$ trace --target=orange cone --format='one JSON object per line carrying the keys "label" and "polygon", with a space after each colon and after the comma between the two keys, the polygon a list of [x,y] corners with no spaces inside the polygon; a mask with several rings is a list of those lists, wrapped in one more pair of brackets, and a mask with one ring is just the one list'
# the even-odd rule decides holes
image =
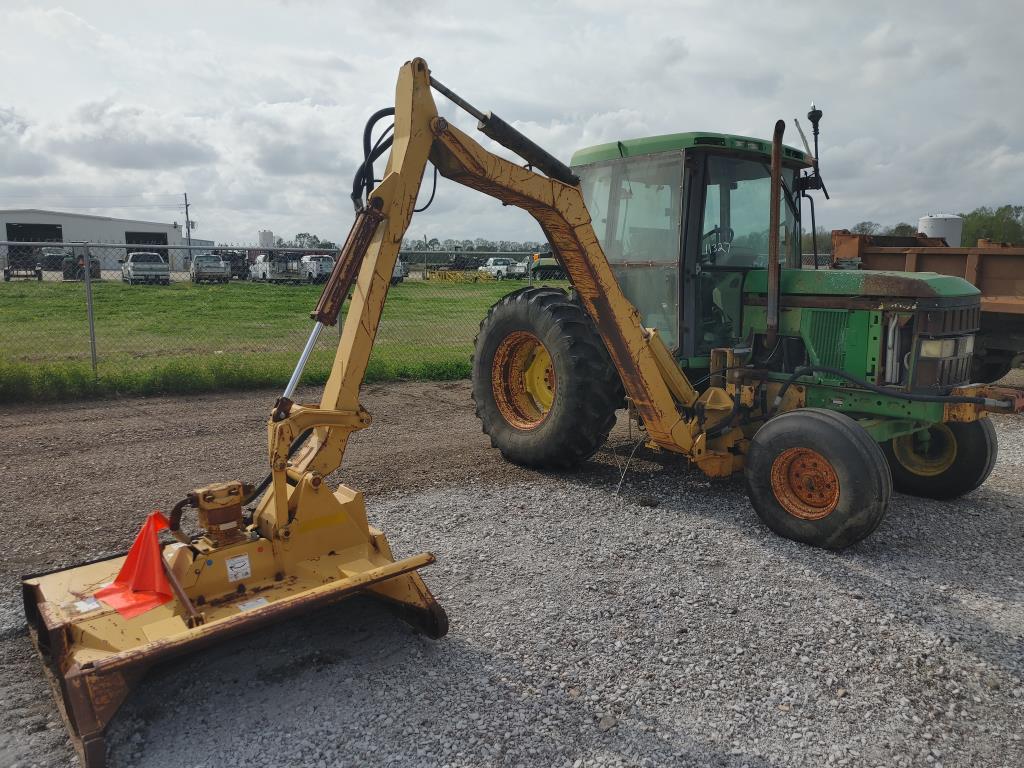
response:
{"label": "orange cone", "polygon": [[165,572],[157,534],[161,530],[169,528],[168,519],[159,511],[154,511],[147,518],[128,553],[123,565],[113,583],[95,592],[94,596],[114,608],[125,618],[132,618],[172,600],[173,593]]}

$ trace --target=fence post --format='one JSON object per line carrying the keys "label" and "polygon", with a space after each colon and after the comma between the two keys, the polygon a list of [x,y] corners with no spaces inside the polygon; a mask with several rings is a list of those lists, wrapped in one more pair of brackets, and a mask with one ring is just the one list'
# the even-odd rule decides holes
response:
{"label": "fence post", "polygon": [[84,254],[84,279],[87,309],[88,322],[90,339],[91,361],[94,377],[98,380],[98,373],[93,299],[91,281],[91,254],[88,242],[83,244]]}

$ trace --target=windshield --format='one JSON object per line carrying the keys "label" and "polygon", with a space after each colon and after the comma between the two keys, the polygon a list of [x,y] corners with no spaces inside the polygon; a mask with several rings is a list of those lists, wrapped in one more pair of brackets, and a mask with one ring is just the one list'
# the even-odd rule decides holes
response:
{"label": "windshield", "polygon": [[134,253],[131,257],[132,263],[163,263],[160,255],[153,253]]}
{"label": "windshield", "polygon": [[[770,201],[770,169],[767,162],[725,156],[709,155],[707,159],[702,233],[700,247],[702,264],[743,268],[766,267],[768,257]],[[799,239],[796,230],[797,218],[786,202],[787,194],[783,188],[780,208],[782,225],[780,233],[780,255],[784,263],[793,263],[785,256],[798,253]],[[792,191],[796,171],[783,167],[782,180],[786,188]]]}
{"label": "windshield", "polygon": [[202,255],[195,257],[195,262],[198,264],[220,264],[221,262],[220,258],[215,256]]}

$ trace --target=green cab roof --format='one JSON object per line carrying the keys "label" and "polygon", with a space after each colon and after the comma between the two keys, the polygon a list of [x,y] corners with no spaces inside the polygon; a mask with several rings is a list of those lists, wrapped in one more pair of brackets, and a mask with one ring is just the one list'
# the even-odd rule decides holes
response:
{"label": "green cab roof", "polygon": [[[771,141],[738,135],[704,132],[686,132],[626,140],[598,145],[578,150],[572,155],[571,166],[579,166],[626,157],[633,157],[686,149],[695,147],[722,148],[764,156],[771,156]],[[805,153],[792,147],[784,146],[784,159],[810,167],[810,160]]]}

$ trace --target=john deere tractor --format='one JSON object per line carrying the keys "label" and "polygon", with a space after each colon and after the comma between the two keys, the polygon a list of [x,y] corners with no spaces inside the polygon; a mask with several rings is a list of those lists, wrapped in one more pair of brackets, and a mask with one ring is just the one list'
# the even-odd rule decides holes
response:
{"label": "john deere tractor", "polygon": [[[962,279],[930,273],[848,271],[801,268],[801,201],[813,189],[824,189],[813,154],[782,145],[782,121],[773,141],[735,135],[694,132],[620,141],[579,150],[571,160],[593,229],[617,285],[590,280],[590,270],[575,270],[556,236],[550,238],[575,285],[571,292],[532,287],[506,296],[492,308],[477,338],[473,372],[477,413],[494,446],[513,462],[539,467],[570,467],[592,455],[606,438],[624,401],[651,434],[651,447],[682,453],[711,476],[744,470],[752,507],[780,535],[828,548],[843,548],[872,533],[884,516],[892,490],[939,499],[955,498],[978,487],[991,472],[997,453],[996,434],[984,410],[1014,410],[1019,399],[1013,391],[969,386],[974,339],[980,320],[979,291]],[[633,313],[671,396],[653,396],[630,368],[637,349],[616,349],[615,327]],[[652,423],[667,416],[665,423],[680,419],[665,438]],[[821,112],[812,108],[816,147]]]}

